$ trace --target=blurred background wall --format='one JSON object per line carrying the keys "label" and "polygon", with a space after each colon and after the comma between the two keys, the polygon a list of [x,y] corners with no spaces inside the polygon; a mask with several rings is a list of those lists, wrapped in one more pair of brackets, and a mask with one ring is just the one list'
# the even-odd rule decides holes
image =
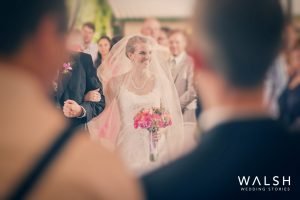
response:
{"label": "blurred background wall", "polygon": [[[83,23],[88,21],[93,22],[96,26],[95,41],[102,35],[107,35],[111,37],[115,35],[125,35],[137,33],[139,32],[142,23],[145,18],[152,17],[158,18],[162,22],[162,26],[166,26],[170,28],[178,28],[183,29],[189,33],[192,32],[188,22],[193,10],[193,5],[196,0],[76,0],[68,0],[68,5],[71,9],[74,6],[75,2],[79,2],[79,7],[76,21],[75,22],[75,27],[80,28]],[[300,33],[300,0],[281,0],[287,14],[294,22]]]}
{"label": "blurred background wall", "polygon": [[[141,25],[144,19],[150,17],[154,17],[158,19],[162,22],[162,26],[166,26],[172,28],[178,28],[183,29],[189,32],[190,30],[189,24],[187,23],[191,14],[193,4],[195,0],[78,0],[79,4],[80,4],[75,24],[75,28],[80,28],[83,23],[88,21],[93,22],[96,26],[95,40],[99,38],[102,35],[106,35],[110,36],[117,35],[125,35],[137,33],[140,31]],[[72,0],[68,0],[68,6],[72,9],[76,1]]]}

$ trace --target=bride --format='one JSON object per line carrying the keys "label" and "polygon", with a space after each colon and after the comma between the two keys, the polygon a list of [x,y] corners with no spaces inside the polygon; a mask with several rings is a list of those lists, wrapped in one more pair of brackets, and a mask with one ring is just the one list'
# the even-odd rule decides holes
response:
{"label": "bride", "polygon": [[[98,70],[98,75],[102,82],[107,103],[105,111],[99,116],[91,121],[88,125],[89,131],[93,139],[99,140],[102,143],[118,151],[129,168],[139,175],[165,164],[179,155],[182,151],[184,139],[183,136],[183,123],[179,101],[170,73],[161,66],[161,62],[158,58],[155,48],[155,43],[149,38],[137,35],[125,38],[115,45],[106,59]],[[142,109],[148,109],[153,107],[162,107],[170,114],[172,121],[172,125],[166,128],[160,129],[155,138],[158,140],[156,147],[156,157],[155,161],[149,159],[150,152],[149,148],[150,142],[148,129],[134,128],[134,117]]]}

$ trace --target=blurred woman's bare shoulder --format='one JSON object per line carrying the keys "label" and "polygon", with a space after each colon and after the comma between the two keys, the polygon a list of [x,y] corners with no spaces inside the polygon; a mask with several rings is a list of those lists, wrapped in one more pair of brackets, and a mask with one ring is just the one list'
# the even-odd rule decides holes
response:
{"label": "blurred woman's bare shoulder", "polygon": [[[61,198],[62,193],[65,198],[81,197],[79,199],[97,198],[102,199],[142,199],[142,191],[137,181],[127,170],[117,155],[112,152],[107,150],[98,143],[91,141],[87,132],[81,132],[76,134],[75,137],[72,139],[47,173],[41,184],[40,190],[37,190],[33,197],[38,199],[47,196],[51,199]],[[65,193],[69,190],[69,194]]]}

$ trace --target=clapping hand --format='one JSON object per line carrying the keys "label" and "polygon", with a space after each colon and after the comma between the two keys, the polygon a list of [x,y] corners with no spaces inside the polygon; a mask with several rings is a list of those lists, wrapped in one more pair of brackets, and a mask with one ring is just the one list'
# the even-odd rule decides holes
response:
{"label": "clapping hand", "polygon": [[64,115],[69,118],[81,117],[80,116],[82,115],[83,111],[82,107],[76,102],[72,100],[67,100],[64,102],[63,111]]}
{"label": "clapping hand", "polygon": [[101,96],[99,92],[100,89],[98,87],[98,89],[90,91],[84,96],[84,101],[96,102],[100,102],[101,98]]}

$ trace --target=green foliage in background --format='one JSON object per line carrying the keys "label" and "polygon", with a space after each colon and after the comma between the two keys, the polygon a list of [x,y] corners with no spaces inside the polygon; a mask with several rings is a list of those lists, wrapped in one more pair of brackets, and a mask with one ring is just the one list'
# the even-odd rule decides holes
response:
{"label": "green foliage in background", "polygon": [[[95,24],[96,30],[94,37],[94,41],[96,41],[103,35],[113,36],[112,35],[112,27],[111,23],[112,19],[112,11],[109,5],[106,0],[81,0],[80,3],[80,7],[75,24],[75,28],[77,28],[81,29],[82,24],[86,22],[92,22]],[[75,1],[69,0],[68,1],[68,6],[71,7],[73,2]]]}

